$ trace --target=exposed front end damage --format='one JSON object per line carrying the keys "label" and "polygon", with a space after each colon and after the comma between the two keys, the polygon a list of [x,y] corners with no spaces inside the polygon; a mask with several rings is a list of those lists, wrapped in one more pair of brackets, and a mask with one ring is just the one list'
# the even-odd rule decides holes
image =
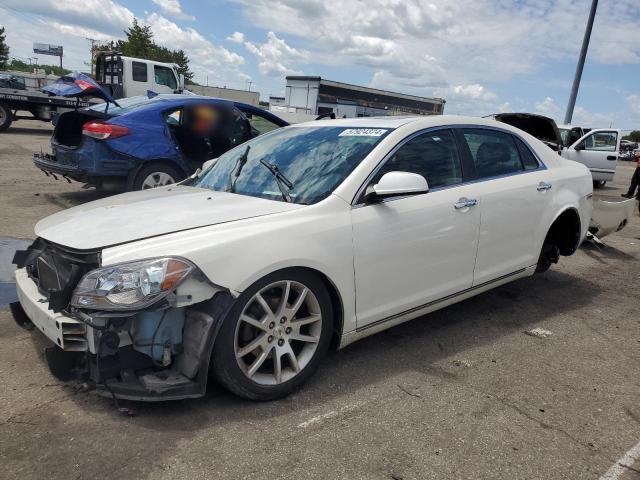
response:
{"label": "exposed front end damage", "polygon": [[78,285],[100,266],[100,251],[73,251],[38,238],[28,249],[17,253],[14,262],[18,267],[15,276],[19,302],[11,306],[17,324],[29,329],[36,328],[53,343],[46,351],[46,358],[52,373],[63,380],[75,379],[95,387],[98,393],[123,399],[152,401],[199,397],[205,393],[212,348],[219,326],[235,299],[229,291],[213,284],[197,269],[173,289],[163,294],[149,306],[138,310],[82,308],[73,305]]}

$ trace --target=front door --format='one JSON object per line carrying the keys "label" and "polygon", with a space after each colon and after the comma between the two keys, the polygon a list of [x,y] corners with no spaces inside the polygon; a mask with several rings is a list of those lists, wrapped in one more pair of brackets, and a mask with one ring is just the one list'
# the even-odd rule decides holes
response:
{"label": "front door", "polygon": [[392,171],[405,171],[424,175],[430,187],[429,193],[406,197],[389,198],[380,203],[355,205],[352,211],[357,323],[358,328],[417,307],[471,287],[481,213],[470,197],[474,185],[462,185],[463,177],[460,159],[452,131],[446,129],[423,133],[405,142],[385,162],[369,184],[376,184],[383,174]]}
{"label": "front door", "polygon": [[578,140],[568,148],[562,151],[562,157],[582,163],[590,169],[594,180],[599,181],[607,181],[612,180],[615,172],[619,150],[620,137],[619,131],[614,129],[600,129],[591,131]]}

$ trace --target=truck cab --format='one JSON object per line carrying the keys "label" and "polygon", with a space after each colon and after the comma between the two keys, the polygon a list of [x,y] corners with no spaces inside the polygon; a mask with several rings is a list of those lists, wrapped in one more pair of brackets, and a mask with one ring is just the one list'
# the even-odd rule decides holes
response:
{"label": "truck cab", "polygon": [[184,89],[184,76],[177,73],[176,65],[156,61],[124,56],[113,52],[100,52],[96,58],[96,67],[95,80],[116,99],[121,98],[146,95],[147,91],[152,91],[159,94],[166,93],[181,93]]}

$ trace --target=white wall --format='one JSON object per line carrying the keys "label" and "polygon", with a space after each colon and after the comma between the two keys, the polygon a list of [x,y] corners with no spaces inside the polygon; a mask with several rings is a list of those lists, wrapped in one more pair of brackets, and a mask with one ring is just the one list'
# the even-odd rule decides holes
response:
{"label": "white wall", "polygon": [[319,85],[319,80],[292,80],[288,79],[285,89],[285,104],[290,107],[294,107],[297,111],[306,110],[312,114],[316,113],[317,100]]}

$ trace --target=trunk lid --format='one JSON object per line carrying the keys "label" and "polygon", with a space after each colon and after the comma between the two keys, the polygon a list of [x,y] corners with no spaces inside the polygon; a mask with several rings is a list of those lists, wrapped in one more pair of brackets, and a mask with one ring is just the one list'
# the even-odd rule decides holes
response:
{"label": "trunk lid", "polygon": [[556,123],[553,119],[540,115],[525,113],[503,113],[494,115],[495,119],[520,129],[528,133],[546,144],[553,149],[557,151],[561,150],[563,146],[561,135]]}

